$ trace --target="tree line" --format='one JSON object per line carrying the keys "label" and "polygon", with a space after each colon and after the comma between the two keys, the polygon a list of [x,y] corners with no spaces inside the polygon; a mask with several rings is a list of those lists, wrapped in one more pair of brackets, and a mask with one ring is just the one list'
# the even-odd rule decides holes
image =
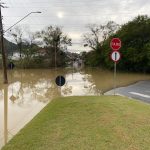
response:
{"label": "tree line", "polygon": [[[136,17],[132,20],[122,25],[118,25],[116,22],[110,21],[105,24],[101,25],[95,24],[89,24],[87,27],[89,32],[83,35],[84,47],[88,47],[92,50],[88,52],[82,52],[81,58],[84,60],[86,66],[95,67],[100,67],[109,69],[113,69],[113,63],[109,56],[111,52],[110,43],[111,39],[116,37],[121,39],[122,43],[122,47],[120,51],[122,55],[122,58],[117,65],[118,69],[123,71],[144,72],[150,72],[150,18],[146,15],[142,15]],[[63,31],[61,27],[55,26],[49,26],[41,31],[34,33],[30,32],[28,28],[24,29],[23,27],[19,26],[11,30],[9,34],[16,44],[16,45],[12,44],[12,47],[16,48],[16,50],[19,54],[20,60],[13,60],[15,64],[19,67],[24,68],[38,68],[59,67],[67,66],[66,65],[70,58],[67,55],[66,51],[68,46],[72,46],[72,40]],[[10,56],[8,61],[12,61]],[[8,43],[6,44],[10,47]]]}
{"label": "tree line", "polygon": [[122,43],[122,48],[120,49],[121,55],[122,53],[122,58],[117,65],[119,70],[125,71],[144,72],[150,72],[150,18],[146,15],[136,16],[132,21],[130,21],[125,24],[120,26],[114,22],[110,21],[107,24],[103,25],[90,25],[89,28],[89,33],[85,34],[84,37],[85,46],[87,46],[91,48],[91,52],[82,52],[82,58],[84,59],[85,63],[87,66],[98,67],[103,67],[109,69],[113,69],[113,63],[109,56],[111,52],[110,43],[111,39],[117,37],[121,39]]}
{"label": "tree line", "polygon": [[[13,49],[10,54],[10,46],[7,41],[6,46],[9,50],[7,54],[12,55],[12,51],[18,53],[19,55],[17,60],[12,60],[12,56],[11,56],[10,56],[8,61],[13,61],[16,65],[17,67],[24,68],[36,68],[45,67],[43,68],[52,67],[60,67],[65,66],[68,58],[67,57],[65,53],[66,49],[67,51],[67,46],[71,46],[71,38],[70,38],[63,32],[61,27],[55,26],[49,26],[41,31],[34,33],[30,32],[30,31],[27,27],[26,29],[21,26],[17,26],[9,32],[9,37],[13,40],[16,45],[15,50]],[[13,45],[10,42],[11,46]]]}

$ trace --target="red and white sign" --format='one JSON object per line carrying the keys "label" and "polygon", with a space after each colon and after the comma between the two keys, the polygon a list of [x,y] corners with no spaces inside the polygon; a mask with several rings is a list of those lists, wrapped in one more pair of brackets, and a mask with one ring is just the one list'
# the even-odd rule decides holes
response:
{"label": "red and white sign", "polygon": [[121,48],[121,40],[118,38],[113,38],[110,43],[110,48],[111,46],[112,50],[117,51]]}
{"label": "red and white sign", "polygon": [[116,51],[113,51],[111,54],[111,58],[114,62],[118,62],[121,58],[121,56],[120,52]]}

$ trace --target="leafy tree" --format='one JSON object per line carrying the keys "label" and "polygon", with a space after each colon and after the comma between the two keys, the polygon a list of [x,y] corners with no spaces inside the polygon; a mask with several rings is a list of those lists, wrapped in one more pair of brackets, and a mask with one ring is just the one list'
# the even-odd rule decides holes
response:
{"label": "leafy tree", "polygon": [[87,46],[91,48],[92,52],[87,53],[87,58],[86,62],[88,62],[85,64],[92,66],[99,66],[101,65],[102,67],[103,61],[103,47],[102,47],[107,38],[118,30],[119,26],[119,25],[112,21],[109,21],[107,24],[103,25],[98,25],[94,24],[88,25],[89,31],[89,33],[87,33],[83,36],[84,40],[85,46]]}
{"label": "leafy tree", "polygon": [[16,43],[20,54],[20,58],[22,58],[22,54],[23,42],[23,37],[22,39],[23,35],[23,30],[21,26],[17,26],[12,30],[11,30],[10,34],[11,34],[15,41],[15,43]]}
{"label": "leafy tree", "polygon": [[38,43],[36,40],[36,37],[34,33],[29,32],[28,34],[28,38],[24,40],[24,45],[23,52],[25,56],[26,59],[30,59],[38,53],[38,48],[39,50]]}
{"label": "leafy tree", "polygon": [[91,49],[96,51],[101,49],[101,47],[104,41],[111,35],[116,31],[118,30],[119,26],[119,25],[112,21],[110,21],[105,25],[100,25],[92,24],[88,25],[88,29],[89,27],[90,32],[83,35],[84,40],[85,44],[86,45],[90,47]]}
{"label": "leafy tree", "polygon": [[[62,60],[63,61],[64,59],[65,58],[61,59],[60,56],[64,56],[63,50],[64,51],[65,51],[67,46],[67,45],[71,45],[71,40],[68,36],[64,34],[61,28],[56,26],[57,27],[50,26],[48,27],[44,30],[41,30],[43,31],[37,33],[37,36],[42,39],[43,43],[44,47],[45,45],[46,52],[52,65],[61,65],[60,61]],[[57,64],[55,64],[55,59],[56,61]],[[56,59],[57,56],[57,61]],[[63,62],[61,63],[63,64]]]}
{"label": "leafy tree", "polygon": [[[107,24],[109,25],[105,27],[106,31],[105,32],[104,27],[100,26],[99,28],[97,27],[90,28],[91,33],[85,36],[86,38],[84,39],[88,42],[86,44],[91,47],[92,51],[86,54],[86,64],[94,66],[99,66],[99,64],[101,64],[105,67],[111,69],[113,68],[113,64],[109,57],[112,50],[110,48],[110,42],[113,37],[117,37],[121,39],[122,43],[122,47],[120,50],[122,57],[121,61],[119,61],[118,65],[118,69],[127,71],[146,72],[150,72],[150,18],[146,15],[140,15],[142,16],[138,16],[131,21],[128,22],[120,27],[117,25]],[[106,28],[109,27],[108,29]]]}
{"label": "leafy tree", "polygon": [[[118,64],[118,68],[121,70],[136,71],[141,72],[150,72],[150,68],[149,66],[150,62],[149,58],[150,50],[150,19],[148,16],[144,15],[145,16],[138,16],[131,21],[123,25],[113,36],[114,37],[119,37],[122,41],[122,47],[120,50],[122,57],[121,61]],[[104,54],[105,60],[105,64],[108,68],[112,68],[112,63],[109,59],[108,54],[110,51],[109,44],[112,37],[111,35],[105,42],[103,45],[103,47],[105,50],[105,56]]]}

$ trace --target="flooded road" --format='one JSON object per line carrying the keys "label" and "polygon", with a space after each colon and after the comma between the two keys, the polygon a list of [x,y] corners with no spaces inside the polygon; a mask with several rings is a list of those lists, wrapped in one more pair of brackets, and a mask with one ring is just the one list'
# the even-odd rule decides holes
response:
{"label": "flooded road", "polygon": [[[109,71],[98,69],[94,69],[89,68],[82,70],[67,69],[47,70],[14,70],[8,72],[9,76],[9,85],[3,85],[2,69],[0,75],[0,147],[6,143],[11,138],[22,128],[43,108],[50,102],[53,98],[62,96],[89,95],[100,95],[109,90],[113,88],[113,73]],[[142,80],[150,80],[150,75],[139,74],[127,73],[117,73],[117,86],[124,86]],[[55,85],[55,78],[59,75],[63,75],[66,79],[66,84],[61,88]]]}

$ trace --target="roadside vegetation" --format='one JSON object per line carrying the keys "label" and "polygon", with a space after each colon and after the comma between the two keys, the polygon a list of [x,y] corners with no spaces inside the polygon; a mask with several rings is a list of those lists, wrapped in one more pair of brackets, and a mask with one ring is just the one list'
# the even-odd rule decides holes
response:
{"label": "roadside vegetation", "polygon": [[113,22],[109,22],[105,25],[90,25],[89,28],[89,33],[88,33],[84,36],[85,46],[88,46],[93,50],[87,53],[83,51],[82,56],[87,66],[98,67],[102,67],[106,68],[111,69],[113,68],[113,64],[112,61],[109,56],[112,50],[111,50],[110,46],[110,42],[113,37],[117,37],[121,39],[122,43],[122,47],[120,50],[122,57],[121,61],[118,63],[117,67],[119,70],[139,72],[150,72],[150,19],[148,16],[144,15],[143,16],[139,16],[130,21],[125,24],[120,26],[117,24]]}
{"label": "roadside vegetation", "polygon": [[[72,42],[68,35],[64,33],[61,27],[55,26],[49,26],[41,31],[33,33],[27,28],[24,29],[22,26],[18,26],[10,31],[9,35],[15,44],[12,43],[5,40],[5,46],[9,56],[8,64],[11,60],[15,63],[17,68],[48,68],[57,66],[58,67],[62,67],[66,66],[79,58],[83,60],[86,66],[103,68],[108,69],[113,69],[113,65],[112,61],[109,56],[112,51],[110,47],[110,42],[113,37],[117,37],[121,39],[122,43],[122,47],[120,50],[122,57],[121,61],[118,63],[117,68],[122,71],[139,72],[150,73],[150,19],[147,15],[137,16],[137,17],[123,25],[119,25],[113,21],[109,21],[105,24],[91,24],[87,25],[88,31],[87,33],[83,35],[83,45],[85,48],[88,47],[92,50],[88,52],[81,52],[81,55],[68,52],[68,46],[72,46]],[[12,54],[17,52],[19,54],[19,58],[15,61],[11,56]]]}
{"label": "roadside vegetation", "polygon": [[[28,29],[30,28],[25,28],[21,26],[17,26],[10,31],[9,36],[15,44],[12,43],[5,40],[5,48],[7,52],[8,56],[8,63],[13,62],[16,66],[18,68],[48,68],[57,66],[58,67],[65,67],[68,61],[68,58],[66,54],[67,52],[67,46],[71,46],[71,40],[63,31],[61,27],[55,26],[49,26],[44,29],[41,31],[34,33],[33,33]],[[14,57],[17,52],[18,57],[17,55],[14,59]]]}
{"label": "roadside vegetation", "polygon": [[104,96],[96,97],[93,96],[89,97],[72,97],[58,98],[54,100],[50,103],[29,123],[4,147],[3,146],[2,150],[45,150],[49,149],[56,150],[101,150],[148,150],[150,146],[149,138],[150,136],[150,105],[134,100],[129,100],[129,99],[117,96]]}

